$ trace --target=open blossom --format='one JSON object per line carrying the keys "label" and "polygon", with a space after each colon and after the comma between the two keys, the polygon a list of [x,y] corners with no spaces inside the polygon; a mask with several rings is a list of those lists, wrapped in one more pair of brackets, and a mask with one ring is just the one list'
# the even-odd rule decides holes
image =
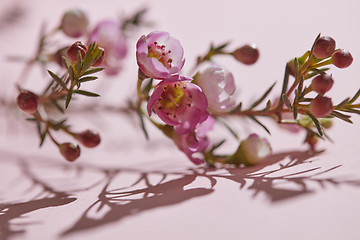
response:
{"label": "open blossom", "polygon": [[194,131],[190,132],[186,134],[176,135],[175,141],[179,149],[186,154],[189,159],[194,163],[196,164],[200,164],[204,162],[204,160],[194,156],[194,153],[201,152],[205,151],[206,149],[210,144],[209,140],[207,137],[207,132],[212,129],[215,123],[215,119],[213,117],[209,116],[208,117],[204,122],[198,124],[194,130]]}
{"label": "open blossom", "polygon": [[206,96],[208,100],[208,105],[210,109],[220,112],[230,111],[235,105],[235,101],[232,95],[235,90],[235,85],[233,75],[229,71],[222,67],[216,64],[214,64],[208,68],[198,74],[196,78],[196,82],[201,88]]}
{"label": "open blossom", "polygon": [[155,31],[145,36],[146,35],[141,36],[137,43],[136,48],[136,52],[137,62],[140,69],[149,77],[159,79],[164,79],[168,78],[172,75],[178,73],[182,69],[185,60],[183,58],[184,51],[179,41],[166,32]]}
{"label": "open blossom", "polygon": [[206,97],[198,86],[190,82],[191,78],[178,75],[173,75],[171,78],[161,81],[155,88],[149,99],[147,106],[148,115],[151,115],[153,109],[162,121],[163,120],[167,124],[174,127],[175,132],[179,134],[185,134],[193,131],[198,123],[205,121],[209,114],[207,110],[208,105]]}
{"label": "open blossom", "polygon": [[103,48],[105,52],[104,58],[102,63],[105,68],[105,73],[109,75],[114,75],[118,74],[121,69],[122,65],[122,61],[127,54],[127,41],[125,36],[121,30],[121,26],[119,22],[109,20],[105,20],[98,23],[95,27],[90,34],[88,39],[89,43],[96,42],[99,46]]}

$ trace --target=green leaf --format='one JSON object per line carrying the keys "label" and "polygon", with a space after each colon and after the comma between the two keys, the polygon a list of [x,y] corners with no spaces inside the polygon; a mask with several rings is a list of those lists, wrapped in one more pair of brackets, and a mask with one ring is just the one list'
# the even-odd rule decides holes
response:
{"label": "green leaf", "polygon": [[360,95],[360,88],[356,93],[352,99],[351,97],[351,101],[350,99],[348,104],[351,104],[357,100]]}
{"label": "green leaf", "polygon": [[242,106],[242,102],[240,102],[232,111],[231,109],[231,113],[236,113],[241,111]]}
{"label": "green leaf", "polygon": [[265,107],[262,111],[262,112],[266,112],[269,111],[272,105],[271,100],[268,100]]}
{"label": "green leaf", "polygon": [[239,139],[239,138],[236,132],[231,128],[229,124],[227,124],[225,120],[219,117],[215,118],[223,125],[224,125],[227,130],[237,139]]}
{"label": "green leaf", "polygon": [[276,82],[275,83],[271,85],[269,89],[256,101],[251,105],[250,109],[252,109],[257,106],[266,98],[273,88],[275,86]]}
{"label": "green leaf", "polygon": [[343,111],[356,114],[360,114],[360,110],[358,109],[349,108],[344,110]]}
{"label": "green leaf", "polygon": [[314,42],[313,43],[312,47],[311,48],[311,52],[312,52],[315,44],[318,39],[320,38],[321,34],[322,33],[319,33],[316,38]]}
{"label": "green leaf", "polygon": [[312,113],[307,112],[307,115],[311,118],[315,125],[317,129],[320,136],[322,137],[324,134],[324,130],[320,122],[316,117],[311,114]]}
{"label": "green leaf", "polygon": [[56,108],[56,110],[57,108],[59,112],[64,113],[64,109],[60,106],[56,100],[52,99],[51,102]]}
{"label": "green leaf", "polygon": [[350,120],[351,116],[343,114],[337,111],[333,111],[330,115],[331,116],[336,117],[344,121],[350,123],[354,123]]}
{"label": "green leaf", "polygon": [[83,95],[91,97],[99,97],[100,95],[95,93],[83,90],[79,90],[80,89],[72,91],[77,94]]}
{"label": "green leaf", "polygon": [[68,92],[65,103],[65,109],[67,109],[71,100],[73,92],[73,89],[70,89]]}
{"label": "green leaf", "polygon": [[351,98],[347,98],[345,99],[340,103],[337,105],[336,106],[337,108],[341,108],[348,104],[350,99]]}
{"label": "green leaf", "polygon": [[218,148],[223,144],[224,144],[226,140],[225,139],[215,144],[210,150],[211,153]]}
{"label": "green leaf", "polygon": [[75,79],[74,70],[72,66],[73,65],[69,65],[68,71],[71,82]]}
{"label": "green leaf", "polygon": [[69,64],[68,63],[67,58],[64,56],[62,56],[62,62],[63,62],[66,69],[68,69]]}
{"label": "green leaf", "polygon": [[296,105],[293,105],[293,110],[292,108],[293,112],[293,117],[296,121],[298,114],[298,110]]}
{"label": "green leaf", "polygon": [[53,80],[51,81],[50,81],[49,85],[45,88],[42,95],[45,95],[50,89],[55,81]]}
{"label": "green leaf", "polygon": [[287,94],[282,94],[282,100],[286,107],[291,110],[292,108],[291,103],[289,99],[286,95]]}
{"label": "green leaf", "polygon": [[59,84],[59,85],[65,89],[67,89],[67,87],[64,81],[60,78],[54,73],[52,71],[48,70],[48,72],[55,82]]}
{"label": "green leaf", "polygon": [[284,93],[285,95],[288,87],[288,85],[290,72],[288,64],[287,65],[286,63],[284,76],[282,89],[281,93],[281,97]]}
{"label": "green leaf", "polygon": [[248,116],[249,118],[258,124],[263,128],[264,128],[265,132],[266,131],[270,136],[271,134],[268,128],[262,123],[253,116]]}
{"label": "green leaf", "polygon": [[83,76],[93,74],[101,71],[105,69],[104,67],[94,67],[96,68],[92,68],[85,71],[82,75]]}
{"label": "green leaf", "polygon": [[149,136],[144,122],[143,116],[141,112],[142,111],[137,111],[138,115],[140,120],[141,128],[142,129],[147,140],[149,140]]}
{"label": "green leaf", "polygon": [[[306,77],[306,79],[309,79],[317,75],[319,73],[315,71],[311,71],[311,73],[309,73]],[[316,70],[318,70],[324,73],[330,69],[331,68],[319,68]],[[311,70],[313,70],[312,68]]]}
{"label": "green leaf", "polygon": [[88,77],[84,77],[80,78],[78,82],[81,83],[91,81],[93,81],[99,78],[95,76],[86,76]]}

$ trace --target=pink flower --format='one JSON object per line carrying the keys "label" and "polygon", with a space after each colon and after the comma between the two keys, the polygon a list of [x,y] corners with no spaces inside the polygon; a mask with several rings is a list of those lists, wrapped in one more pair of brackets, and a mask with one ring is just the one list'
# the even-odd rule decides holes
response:
{"label": "pink flower", "polygon": [[196,83],[200,86],[207,98],[208,102],[209,108],[218,112],[224,112],[229,111],[234,108],[235,104],[235,100],[232,96],[235,90],[235,85],[233,75],[228,71],[224,68],[216,64],[214,64],[208,68],[198,74],[196,78]]}
{"label": "pink flower", "polygon": [[194,153],[201,152],[205,151],[207,147],[208,147],[210,143],[206,135],[208,131],[212,129],[215,122],[214,118],[210,116],[208,116],[208,117],[204,122],[200,123],[196,126],[195,130],[186,134],[179,135],[175,135],[177,136],[175,140],[176,143],[179,149],[186,154],[189,159],[194,163],[196,164],[200,164],[204,162],[204,160],[197,157],[193,157]]}
{"label": "pink flower", "polygon": [[102,64],[105,68],[105,73],[109,75],[114,75],[118,74],[121,70],[122,66],[122,61],[127,54],[127,42],[126,38],[121,30],[121,26],[118,22],[109,20],[105,20],[98,23],[91,33],[88,40],[90,42],[96,42],[100,47],[104,48],[105,52],[104,59]]}
{"label": "pink flower", "polygon": [[165,79],[169,78],[172,74],[176,74],[181,70],[184,64],[185,60],[183,59],[183,55],[184,51],[179,41],[173,38],[169,33],[165,32],[154,31],[146,36],[145,35],[141,36],[137,43],[136,48],[136,52],[137,62],[140,69],[149,77],[157,79]]}
{"label": "pink flower", "polygon": [[206,97],[198,86],[190,82],[191,78],[178,75],[173,75],[171,78],[161,81],[155,88],[148,102],[147,107],[148,114],[151,115],[153,109],[162,121],[163,120],[167,125],[174,126],[175,132],[179,134],[185,134],[194,130],[196,125],[206,120],[209,114],[207,110],[208,105]]}

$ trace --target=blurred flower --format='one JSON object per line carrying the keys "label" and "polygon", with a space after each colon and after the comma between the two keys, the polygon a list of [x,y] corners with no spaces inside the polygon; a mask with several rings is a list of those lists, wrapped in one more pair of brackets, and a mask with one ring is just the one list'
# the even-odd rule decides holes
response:
{"label": "blurred flower", "polygon": [[94,29],[91,32],[89,36],[88,43],[95,42],[101,47],[105,50],[104,59],[102,60],[102,64],[105,68],[105,73],[109,75],[116,75],[121,71],[122,67],[122,60],[126,57],[127,53],[127,42],[126,38],[121,29],[121,24],[115,21],[107,20],[98,23]]}
{"label": "blurred flower", "polygon": [[207,98],[209,108],[218,112],[223,112],[230,111],[235,105],[235,101],[232,95],[235,90],[235,85],[233,75],[228,71],[224,68],[215,64],[201,72],[196,76],[196,83],[200,86]]}
{"label": "blurred flower", "polygon": [[176,135],[175,141],[179,149],[186,154],[189,159],[194,163],[196,164],[200,164],[204,162],[204,160],[197,157],[193,157],[194,153],[201,152],[205,151],[207,147],[208,147],[210,143],[209,140],[206,135],[208,131],[212,129],[214,124],[215,124],[215,120],[213,117],[209,116],[208,117],[204,122],[198,124],[194,130],[194,131],[190,132],[186,134]]}
{"label": "blurred flower", "polygon": [[183,54],[184,52],[182,47],[179,41],[175,39],[166,32],[162,32],[156,31],[152,32],[146,36],[145,35],[141,36],[137,43],[136,48],[136,52],[137,62],[141,70],[149,77],[159,79],[164,79],[168,78],[173,74],[178,73],[182,68],[184,64]]}
{"label": "blurred flower", "polygon": [[156,86],[148,102],[147,107],[148,114],[151,115],[153,109],[162,121],[163,120],[166,124],[173,126],[176,133],[183,134],[193,131],[198,123],[205,121],[209,114],[207,111],[208,103],[205,95],[197,85],[190,83],[191,78],[184,77],[179,75],[174,75],[169,79],[163,80]]}
{"label": "blurred flower", "polygon": [[60,28],[68,37],[77,38],[82,36],[86,34],[88,29],[89,21],[86,12],[85,12],[81,9],[76,8],[66,11],[64,14],[61,21]]}

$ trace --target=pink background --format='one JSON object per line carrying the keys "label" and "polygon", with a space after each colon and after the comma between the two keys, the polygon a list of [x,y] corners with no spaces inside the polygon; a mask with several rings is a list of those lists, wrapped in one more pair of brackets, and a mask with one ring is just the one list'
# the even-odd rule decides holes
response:
{"label": "pink background", "polygon": [[[336,121],[329,133],[336,143],[320,142],[320,149],[326,151],[310,155],[302,144],[303,134],[293,135],[266,121],[272,131],[271,137],[261,128],[246,120],[232,121],[243,139],[252,131],[268,138],[274,148],[274,155],[266,164],[244,169],[208,169],[192,165],[172,143],[148,124],[152,141],[145,141],[136,117],[114,112],[94,111],[82,112],[72,107],[70,120],[75,129],[94,128],[102,133],[102,144],[96,149],[84,150],[76,163],[66,163],[50,141],[46,141],[42,149],[38,149],[38,139],[34,128],[11,104],[16,95],[14,84],[19,76],[23,64],[6,61],[8,55],[32,56],[41,24],[45,22],[48,29],[56,26],[63,11],[75,6],[81,6],[89,12],[92,27],[98,20],[113,19],[129,15],[144,6],[149,8],[147,18],[153,22],[153,26],[140,28],[129,37],[129,54],[124,64],[124,71],[117,77],[108,79],[103,74],[100,81],[89,86],[104,96],[98,101],[100,109],[104,104],[123,107],[127,99],[134,95],[137,70],[134,54],[136,40],[142,35],[154,30],[168,31],[181,42],[185,50],[186,63],[183,73],[189,72],[197,56],[206,52],[211,42],[219,44],[230,40],[233,49],[245,43],[255,42],[262,54],[255,66],[244,66],[227,57],[219,57],[215,60],[226,66],[236,77],[238,99],[247,105],[277,80],[274,94],[280,91],[285,63],[308,50],[318,33],[331,36],[336,40],[338,47],[348,49],[354,57],[353,65],[347,69],[331,69],[336,83],[329,93],[335,103],[353,95],[360,86],[359,38],[360,4],[357,0],[339,1],[237,1],[233,0],[213,1],[198,0],[188,1],[129,1],[70,1],[23,1],[1,0],[0,18],[4,16],[9,8],[19,5],[24,14],[12,25],[0,25],[1,58],[0,63],[1,98],[7,105],[1,104],[0,112],[0,239],[209,239],[230,238],[255,239],[360,239],[360,167],[358,141],[360,119],[354,115],[354,125]],[[46,78],[37,65],[28,75],[24,86],[35,90],[40,89]],[[224,147],[232,151],[238,143],[219,125],[211,136],[218,140],[225,137],[229,140]],[[86,104],[79,98],[79,105]]]}

